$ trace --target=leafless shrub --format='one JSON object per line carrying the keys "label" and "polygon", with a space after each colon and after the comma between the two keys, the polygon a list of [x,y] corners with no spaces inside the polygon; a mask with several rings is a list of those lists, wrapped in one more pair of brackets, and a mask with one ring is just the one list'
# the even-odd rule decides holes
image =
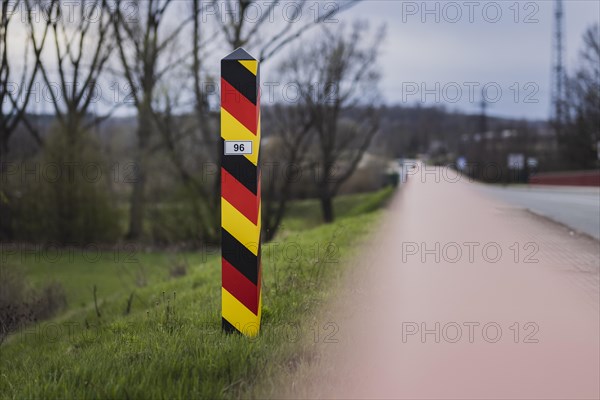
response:
{"label": "leafless shrub", "polygon": [[30,323],[53,317],[59,312],[66,308],[67,303],[66,296],[63,286],[57,282],[53,282],[37,290],[31,288],[24,276],[21,272],[11,268],[4,267],[0,269],[0,343],[2,343],[10,333]]}
{"label": "leafless shrub", "polygon": [[42,288],[35,297],[35,301],[31,305],[32,311],[36,320],[41,320],[50,318],[66,308],[67,304],[66,294],[63,286],[58,282],[51,282]]}

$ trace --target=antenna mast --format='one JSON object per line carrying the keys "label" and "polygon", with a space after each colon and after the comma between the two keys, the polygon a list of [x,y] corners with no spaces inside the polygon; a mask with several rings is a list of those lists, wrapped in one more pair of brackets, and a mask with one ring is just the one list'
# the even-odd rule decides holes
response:
{"label": "antenna mast", "polygon": [[565,107],[566,99],[566,73],[564,63],[564,17],[563,0],[555,0],[553,41],[552,54],[552,95],[551,99],[552,105],[551,116],[551,120],[554,124],[557,135],[560,135],[566,119],[566,111]]}

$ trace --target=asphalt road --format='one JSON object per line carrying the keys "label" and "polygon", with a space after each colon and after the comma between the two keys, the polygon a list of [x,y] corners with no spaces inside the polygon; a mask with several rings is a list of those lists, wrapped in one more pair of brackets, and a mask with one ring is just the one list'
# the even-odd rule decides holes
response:
{"label": "asphalt road", "polygon": [[479,185],[480,190],[496,199],[524,208],[568,226],[574,230],[588,234],[595,238],[600,240],[600,189],[591,188],[552,187],[538,186],[520,187],[510,186],[506,187],[487,185]]}

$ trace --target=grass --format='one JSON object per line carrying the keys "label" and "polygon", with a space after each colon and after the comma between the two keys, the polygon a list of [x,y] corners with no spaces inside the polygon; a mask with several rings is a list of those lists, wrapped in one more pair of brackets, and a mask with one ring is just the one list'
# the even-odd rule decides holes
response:
{"label": "grass", "polygon": [[[175,279],[164,279],[169,258],[163,254],[139,254],[139,263],[147,266],[148,283],[143,287],[123,286],[119,264],[106,257],[115,255],[103,253],[102,259],[93,266],[86,263],[57,264],[50,266],[52,273],[45,272],[49,266],[26,259],[21,263],[32,277],[40,281],[48,274],[64,283],[69,297],[74,303],[68,312],[55,319],[27,327],[12,336],[0,349],[0,398],[244,398],[266,393],[277,393],[277,383],[271,379],[283,370],[291,370],[314,356],[311,344],[304,339],[314,328],[311,318],[322,303],[328,300],[336,290],[335,283],[344,272],[344,261],[356,251],[357,244],[373,230],[381,212],[375,210],[391,195],[391,191],[341,198],[336,204],[339,218],[335,223],[311,228],[317,217],[316,203],[309,201],[294,205],[282,239],[263,246],[263,323],[260,336],[253,339],[221,333],[220,324],[220,260],[217,254],[186,254],[190,266],[186,276]],[[99,304],[100,317],[91,303],[89,284],[107,288]],[[135,292],[129,314],[124,316],[131,289]],[[315,219],[307,218],[303,226],[297,219],[301,210]]]}
{"label": "grass", "polygon": [[142,248],[132,245],[126,245],[123,249],[107,250],[45,247],[27,248],[6,246],[4,256],[7,266],[21,269],[34,285],[40,285],[45,282],[55,281],[59,282],[64,286],[67,296],[67,301],[71,309],[85,307],[93,298],[93,287],[97,286],[99,296],[112,295],[119,293],[129,293],[137,288],[164,281],[169,275],[169,267],[175,261],[180,262],[184,260],[198,264],[201,260],[201,254],[193,254],[145,253]]}
{"label": "grass", "polygon": [[[336,218],[344,218],[359,215],[380,209],[386,202],[393,192],[393,188],[387,188],[374,193],[365,193],[350,195],[339,196],[334,199],[334,210]],[[309,199],[292,202],[287,210],[286,217],[282,223],[281,230],[290,230],[295,231],[315,227],[322,223],[320,204],[317,199]]]}

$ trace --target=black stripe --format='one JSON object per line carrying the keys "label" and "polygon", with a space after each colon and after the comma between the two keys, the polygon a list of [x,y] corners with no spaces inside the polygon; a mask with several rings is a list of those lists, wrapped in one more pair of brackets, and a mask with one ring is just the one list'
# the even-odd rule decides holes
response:
{"label": "black stripe", "polygon": [[221,65],[221,76],[226,81],[241,94],[251,102],[256,105],[257,103],[258,78],[238,61],[230,60],[222,60]]}
{"label": "black stripe", "polygon": [[[256,166],[243,155],[223,155],[222,160],[222,167],[230,174],[234,177],[255,195],[257,194],[258,178],[258,171]],[[223,154],[224,139],[221,139],[221,154]]]}
{"label": "black stripe", "polygon": [[[235,268],[254,284],[257,285],[258,279],[258,258],[253,253],[226,230],[222,227],[222,257],[224,258]],[[248,245],[257,245],[254,243],[248,243]]]}
{"label": "black stripe", "polygon": [[242,333],[239,331],[230,323],[223,317],[222,318],[222,330],[226,333],[230,334],[235,332]]}

